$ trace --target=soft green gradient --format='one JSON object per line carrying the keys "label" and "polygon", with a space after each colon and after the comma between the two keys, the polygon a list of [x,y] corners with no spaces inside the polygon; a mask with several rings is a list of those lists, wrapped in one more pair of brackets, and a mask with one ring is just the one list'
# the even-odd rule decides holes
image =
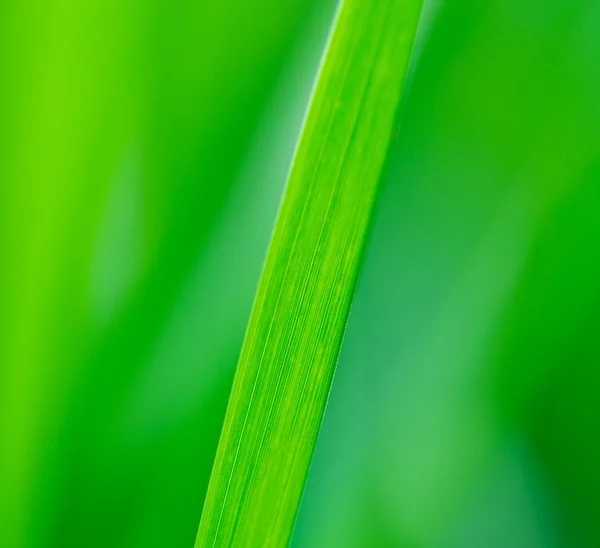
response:
{"label": "soft green gradient", "polygon": [[[178,0],[164,4],[137,1],[3,0],[0,13],[0,547],[192,547],[235,365],[271,227],[335,3],[308,0],[237,0],[231,3]],[[372,237],[293,542],[297,547],[593,547],[600,544],[600,372],[600,284],[600,10],[596,1],[428,0],[400,125],[392,150]]]}
{"label": "soft green gradient", "polygon": [[[314,14],[315,2],[237,2],[234,8],[214,3],[181,1],[164,5],[141,3],[2,2],[2,114],[2,251],[1,376],[0,546],[185,546],[193,543],[232,373],[263,254],[314,71],[300,78],[286,67],[299,43],[313,44],[309,57],[316,64],[331,13]],[[304,92],[292,88],[280,101],[293,107],[269,107],[292,126],[260,122],[277,85],[285,75]],[[249,149],[258,130],[269,136],[270,150],[252,154]],[[259,161],[266,166],[260,172],[251,165]],[[283,156],[269,161],[272,151]]]}
{"label": "soft green gradient", "polygon": [[600,386],[596,321],[598,299],[600,175],[598,169],[600,114],[597,101],[600,85],[594,53],[599,51],[600,41],[590,31],[600,14],[592,2],[525,5],[503,2],[453,2],[429,4],[410,91],[382,196],[378,216],[296,532],[296,546],[505,546],[518,547],[597,546],[600,541],[598,522],[598,413],[593,402]]}

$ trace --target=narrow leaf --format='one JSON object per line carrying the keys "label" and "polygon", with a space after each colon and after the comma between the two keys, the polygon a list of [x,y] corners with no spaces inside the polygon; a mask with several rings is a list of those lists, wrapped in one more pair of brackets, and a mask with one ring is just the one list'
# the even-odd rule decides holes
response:
{"label": "narrow leaf", "polygon": [[345,0],[340,5],[288,180],[237,369],[195,547],[236,546],[285,546],[289,543],[326,404],[360,266],[369,223],[403,85],[421,9],[421,0]]}

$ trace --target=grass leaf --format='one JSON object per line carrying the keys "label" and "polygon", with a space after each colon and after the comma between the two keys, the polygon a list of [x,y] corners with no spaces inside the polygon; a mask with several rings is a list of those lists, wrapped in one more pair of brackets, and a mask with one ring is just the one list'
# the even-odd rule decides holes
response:
{"label": "grass leaf", "polygon": [[360,266],[369,223],[403,85],[421,9],[421,0],[346,0],[341,3],[298,146],[267,257],[236,374],[195,546],[285,546],[289,543],[326,404]]}

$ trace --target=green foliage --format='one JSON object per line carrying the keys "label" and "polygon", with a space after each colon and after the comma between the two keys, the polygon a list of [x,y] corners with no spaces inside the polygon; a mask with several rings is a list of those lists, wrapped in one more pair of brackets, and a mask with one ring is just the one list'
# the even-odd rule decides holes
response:
{"label": "green foliage", "polygon": [[405,78],[421,8],[421,1],[401,0],[367,3],[357,0],[346,0],[341,6],[305,122],[269,250],[237,370],[199,530],[196,546],[285,546],[289,541],[327,400],[356,282],[377,188]]}
{"label": "green foliage", "polygon": [[[283,187],[335,7],[335,0],[174,0],[168,4],[135,0],[4,0],[0,2],[0,468],[0,547],[6,548],[190,548],[194,542],[236,366]],[[587,548],[600,545],[600,415],[599,248],[600,146],[600,4],[596,1],[426,0],[402,104],[402,123],[390,146],[356,294],[292,538],[294,548],[494,548]]]}

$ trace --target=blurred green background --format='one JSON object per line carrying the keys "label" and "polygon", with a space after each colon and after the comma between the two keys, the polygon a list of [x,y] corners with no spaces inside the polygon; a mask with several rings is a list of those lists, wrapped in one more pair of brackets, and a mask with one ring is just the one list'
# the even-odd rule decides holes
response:
{"label": "blurred green background", "polygon": [[[2,0],[0,7],[0,546],[9,548],[130,547],[192,548],[234,370],[280,197],[335,6],[335,0],[140,1]],[[544,548],[600,546],[600,4],[592,0],[426,0],[400,120],[393,140],[375,221],[329,404],[292,543],[294,547],[487,547]]]}

